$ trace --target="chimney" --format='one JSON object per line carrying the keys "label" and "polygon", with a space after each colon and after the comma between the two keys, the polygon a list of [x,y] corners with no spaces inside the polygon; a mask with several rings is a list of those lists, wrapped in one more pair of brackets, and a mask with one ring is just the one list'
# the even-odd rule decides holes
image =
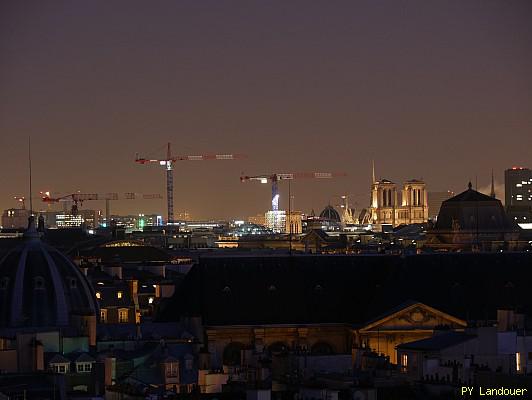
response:
{"label": "chimney", "polygon": [[41,215],[39,215],[38,220],[38,226],[37,231],[41,233],[43,233],[45,232],[45,228],[44,217]]}

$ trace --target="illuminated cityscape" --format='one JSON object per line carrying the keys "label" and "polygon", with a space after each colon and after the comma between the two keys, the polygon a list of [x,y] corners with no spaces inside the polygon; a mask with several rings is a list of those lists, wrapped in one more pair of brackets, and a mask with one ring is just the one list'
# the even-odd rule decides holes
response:
{"label": "illuminated cityscape", "polygon": [[169,2],[7,2],[0,3],[0,141],[2,145],[0,207],[0,399],[368,400],[487,399],[528,398],[532,392],[532,179],[530,151],[532,144],[532,3],[528,1],[412,2],[354,0],[340,3],[191,1]]}

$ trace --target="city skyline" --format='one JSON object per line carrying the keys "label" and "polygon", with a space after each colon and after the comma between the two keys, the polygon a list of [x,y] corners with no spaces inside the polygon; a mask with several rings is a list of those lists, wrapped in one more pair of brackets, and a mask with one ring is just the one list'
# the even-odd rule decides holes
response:
{"label": "city skyline", "polygon": [[[376,162],[377,176],[401,183],[403,179],[423,178],[429,191],[464,191],[469,180],[488,193],[492,168],[500,187],[505,169],[516,165],[530,167],[532,62],[532,5],[528,2],[505,2],[444,3],[348,2],[325,6],[297,2],[285,4],[186,2],[149,5],[136,2],[109,4],[34,3],[30,10],[17,2],[4,2],[0,7],[0,85],[0,144],[4,154],[0,162],[2,189],[0,208],[18,207],[12,196],[27,195],[27,139],[32,136],[34,197],[40,190],[96,192],[136,192],[165,194],[164,170],[158,167],[146,168],[134,164],[135,153],[162,158],[167,140],[173,143],[176,155],[221,152],[246,153],[248,159],[224,163],[180,163],[174,172],[176,212],[185,210],[200,218],[248,217],[269,209],[270,185],[241,184],[240,174],[252,175],[279,172],[344,171],[348,177],[318,182],[292,182],[296,209],[318,211],[333,201],[332,195],[353,194],[358,208],[368,206],[372,159]],[[165,215],[165,200],[113,205],[117,213],[156,212]],[[281,208],[286,208],[287,185],[281,185]]]}

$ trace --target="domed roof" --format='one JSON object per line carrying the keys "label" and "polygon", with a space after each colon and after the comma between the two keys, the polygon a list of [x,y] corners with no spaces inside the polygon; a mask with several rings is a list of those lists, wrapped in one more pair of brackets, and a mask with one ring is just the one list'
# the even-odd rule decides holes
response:
{"label": "domed roof", "polygon": [[340,222],[341,220],[339,213],[330,205],[328,205],[320,214],[320,218],[332,221]]}
{"label": "domed roof", "polygon": [[69,326],[71,315],[96,315],[97,307],[91,285],[76,265],[60,252],[41,241],[39,233],[35,229],[34,224],[31,220],[29,226],[20,245],[8,252],[0,262],[0,328]]}
{"label": "domed roof", "polygon": [[437,219],[435,229],[438,230],[459,230],[482,231],[511,231],[515,229],[511,221],[508,219],[501,202],[494,198],[473,190],[470,182],[467,190],[443,202]]}

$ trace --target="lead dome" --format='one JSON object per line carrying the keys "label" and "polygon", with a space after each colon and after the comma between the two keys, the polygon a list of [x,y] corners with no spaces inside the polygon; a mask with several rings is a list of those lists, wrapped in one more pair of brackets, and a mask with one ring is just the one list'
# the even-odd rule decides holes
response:
{"label": "lead dome", "polygon": [[8,252],[0,262],[0,328],[15,328],[64,327],[74,325],[73,316],[96,316],[98,308],[94,298],[94,294],[91,285],[81,271],[64,255],[57,250],[43,242],[35,228],[33,219],[30,219],[29,227],[19,245]]}

